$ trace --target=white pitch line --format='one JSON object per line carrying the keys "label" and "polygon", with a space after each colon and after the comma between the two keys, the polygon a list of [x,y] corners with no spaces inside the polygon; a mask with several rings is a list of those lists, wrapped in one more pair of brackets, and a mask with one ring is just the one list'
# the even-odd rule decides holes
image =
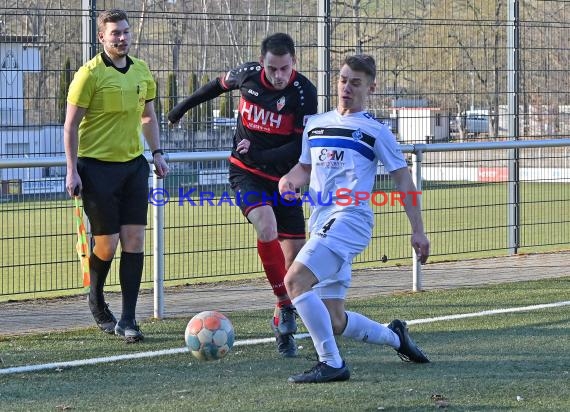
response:
{"label": "white pitch line", "polygon": [[163,350],[111,356],[70,361],[49,363],[45,364],[31,365],[0,369],[0,375],[25,372],[31,372],[49,369],[54,369],[54,370],[72,367],[98,364],[126,360],[152,357],[166,355],[188,352],[187,347]]}
{"label": "white pitch line", "polygon": [[[5,368],[0,368],[0,375],[5,375],[19,373],[32,372],[51,369],[56,370],[66,368],[135,359],[155,357],[159,356],[176,354],[188,352],[187,347],[179,348],[128,354],[69,361]],[[420,324],[476,317],[536,310],[558,307],[569,306],[570,301],[562,301],[553,303],[503,309],[498,309],[462,314],[450,315],[405,321],[409,325]],[[269,343],[273,342],[275,338],[260,338],[236,341],[233,346],[242,346]],[[295,335],[296,339],[304,339],[310,336],[307,332]]]}
{"label": "white pitch line", "polygon": [[547,304],[534,305],[528,306],[503,309],[499,309],[489,310],[472,313],[452,315],[421,319],[406,321],[407,324],[410,325],[452,320],[475,317],[486,316],[498,314],[511,313],[544,309],[557,307],[568,306],[570,305],[570,301],[564,301]]}

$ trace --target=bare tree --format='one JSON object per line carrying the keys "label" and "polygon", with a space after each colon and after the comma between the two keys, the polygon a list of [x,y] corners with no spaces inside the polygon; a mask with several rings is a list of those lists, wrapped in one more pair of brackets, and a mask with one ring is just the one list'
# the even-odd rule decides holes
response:
{"label": "bare tree", "polygon": [[[208,6],[209,0],[202,0],[202,11],[205,17],[203,20],[202,33],[205,39],[209,39],[210,37],[209,32],[210,24],[210,20],[207,18],[208,14]],[[208,55],[209,47],[201,47],[201,69],[204,73],[207,69],[209,64],[208,61]]]}
{"label": "bare tree", "polygon": [[168,30],[168,40],[171,51],[172,59],[172,71],[175,73],[179,72],[180,68],[180,54],[181,46],[186,36],[188,28],[188,20],[185,14],[188,2],[181,1],[179,2],[171,2],[167,0],[162,0],[161,6],[163,10],[169,13],[169,17],[167,20]]}
{"label": "bare tree", "polygon": [[147,4],[148,4],[147,0],[142,0],[142,6],[138,23],[138,28],[136,31],[135,36],[133,53],[135,56],[139,56],[140,45],[144,28],[145,19],[147,10]]}
{"label": "bare tree", "polygon": [[270,22],[270,16],[271,4],[271,0],[266,0],[266,19],[265,32],[267,33],[269,32]]}
{"label": "bare tree", "polygon": [[[237,57],[239,62],[245,62],[244,57],[242,53],[243,47],[240,45],[232,19],[229,18],[224,20],[228,33],[230,43],[234,49],[235,54]],[[228,0],[224,0],[225,10],[227,16],[231,16],[231,9],[230,4]]]}
{"label": "bare tree", "polygon": [[[25,33],[29,33],[42,39],[45,47],[40,47],[40,60],[46,64],[51,65],[51,60],[56,57],[55,53],[61,46],[61,42],[53,41],[52,36],[54,32],[53,27],[54,23],[53,19],[48,19],[44,9],[49,9],[54,7],[54,0],[49,0],[45,5],[40,7],[33,1],[27,1],[26,7],[27,11],[25,18]],[[38,82],[33,91],[35,95],[31,104],[33,111],[38,117],[34,119],[36,122],[45,123],[53,121],[57,113],[55,108],[57,100],[49,90],[55,90],[55,83],[56,79],[53,73],[41,73],[38,77]],[[41,99],[50,95],[54,97],[53,102],[53,111],[45,110],[45,102]],[[33,117],[30,112],[28,117]],[[54,87],[48,87],[49,84]]]}

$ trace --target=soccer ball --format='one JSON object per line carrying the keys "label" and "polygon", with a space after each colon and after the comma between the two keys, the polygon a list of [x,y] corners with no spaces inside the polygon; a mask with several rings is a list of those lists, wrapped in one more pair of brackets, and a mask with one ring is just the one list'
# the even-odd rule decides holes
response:
{"label": "soccer ball", "polygon": [[221,313],[214,311],[203,311],[192,318],[187,325],[185,333],[185,341],[188,348],[194,357],[200,360],[214,360],[223,358],[229,352],[233,345],[234,341],[234,329],[229,319]]}

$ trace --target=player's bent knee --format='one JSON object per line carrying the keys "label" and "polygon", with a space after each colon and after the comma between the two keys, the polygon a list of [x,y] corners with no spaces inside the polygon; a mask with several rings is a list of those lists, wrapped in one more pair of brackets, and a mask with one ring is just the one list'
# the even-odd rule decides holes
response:
{"label": "player's bent knee", "polygon": [[291,299],[295,298],[308,291],[312,289],[312,286],[317,282],[311,272],[307,272],[302,270],[304,266],[295,261],[287,273],[284,280],[285,286],[288,294]]}
{"label": "player's bent knee", "polygon": [[331,318],[331,322],[333,327],[333,331],[334,335],[341,335],[344,331],[346,327],[347,322],[345,314],[343,310],[342,313],[339,313],[332,311],[329,308],[329,313]]}
{"label": "player's bent knee", "polygon": [[277,229],[276,227],[268,226],[262,226],[257,228],[257,232],[258,238],[261,242],[269,242],[274,240],[278,238],[278,234]]}
{"label": "player's bent knee", "polygon": [[299,293],[296,280],[295,275],[291,274],[288,272],[284,279],[285,288],[286,288],[288,296],[292,299],[298,296],[303,292]]}
{"label": "player's bent knee", "polygon": [[116,251],[116,249],[109,248],[95,247],[93,251],[93,255],[94,253],[100,260],[105,261],[109,261],[113,259]]}
{"label": "player's bent knee", "polygon": [[334,322],[333,320],[333,331],[334,335],[339,336],[343,333],[346,326],[346,324],[344,323]]}

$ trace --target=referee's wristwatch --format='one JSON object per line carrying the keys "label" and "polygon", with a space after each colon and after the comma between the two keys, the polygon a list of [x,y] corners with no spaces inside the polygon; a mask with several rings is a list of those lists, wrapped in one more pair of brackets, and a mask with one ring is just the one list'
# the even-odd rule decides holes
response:
{"label": "referee's wristwatch", "polygon": [[159,149],[161,148],[157,149],[153,151],[152,152],[152,157],[154,158],[155,155],[158,154],[164,155],[164,153],[163,149]]}

